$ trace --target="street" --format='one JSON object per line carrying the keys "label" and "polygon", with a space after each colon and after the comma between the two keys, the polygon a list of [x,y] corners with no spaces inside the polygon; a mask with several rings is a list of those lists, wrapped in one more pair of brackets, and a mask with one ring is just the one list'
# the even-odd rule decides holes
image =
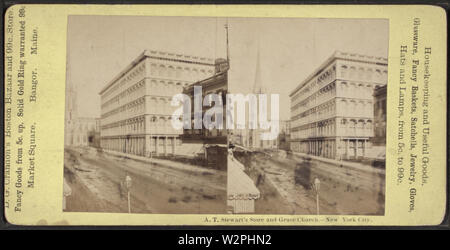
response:
{"label": "street", "polygon": [[[124,181],[127,175],[131,177],[130,199],[131,213],[176,213],[181,214],[226,213],[226,172],[165,160],[152,163],[115,155],[86,147],[73,147],[65,149],[64,179],[72,190],[72,194],[66,198],[66,211],[77,212],[128,212],[127,189]],[[311,185],[316,177],[320,180],[319,200],[320,214],[377,215],[384,215],[384,188],[385,180],[384,171],[359,170],[327,163],[316,160],[307,160],[297,155],[288,155],[281,150],[268,156],[260,153],[252,155],[250,162],[237,154],[236,158],[246,165],[246,171],[261,193],[261,198],[255,201],[255,214],[316,214],[316,195]]]}
{"label": "street", "polygon": [[66,211],[75,212],[128,212],[127,188],[125,184],[126,175],[131,177],[130,197],[131,213],[168,213],[187,214],[226,213],[226,172],[165,160],[160,160],[155,163],[145,162],[125,157],[116,156],[87,147],[67,147],[65,151],[64,176],[66,183],[70,186],[72,193],[66,200]]}
{"label": "street", "polygon": [[[372,171],[368,165],[367,171],[329,164],[315,160],[308,161],[299,156],[287,155],[282,151],[275,152],[270,156],[259,154],[253,155],[251,160],[247,162],[248,174],[254,181],[261,193],[261,198],[255,202],[255,214],[316,214],[316,195],[311,185],[317,177],[320,181],[319,199],[320,209],[320,214],[377,215],[384,214],[385,175],[383,170],[379,169]],[[246,161],[241,157],[242,162]]]}

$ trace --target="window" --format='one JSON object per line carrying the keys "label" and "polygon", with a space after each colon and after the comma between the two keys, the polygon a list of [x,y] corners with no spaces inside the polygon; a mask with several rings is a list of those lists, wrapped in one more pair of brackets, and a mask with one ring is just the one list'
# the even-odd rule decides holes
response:
{"label": "window", "polygon": [[186,79],[190,79],[191,75],[191,73],[190,68],[186,67],[185,69],[184,67],[183,78]]}
{"label": "window", "polygon": [[351,68],[350,66],[350,73],[349,77],[353,79],[356,75],[356,68],[352,66]]}
{"label": "window", "polygon": [[356,111],[356,113],[360,116],[364,116],[365,114],[364,115],[365,111],[365,105],[364,101],[360,100],[357,104],[357,108],[358,108]]}
{"label": "window", "polygon": [[164,77],[162,76],[166,76],[166,67],[164,65],[160,65],[159,68],[158,75]]}
{"label": "window", "polygon": [[341,96],[347,96],[348,90],[349,87],[347,82],[341,82],[340,87],[341,85]]}
{"label": "window", "polygon": [[180,78],[182,73],[182,68],[181,67],[177,67],[176,72],[176,78]]}
{"label": "window", "polygon": [[172,77],[175,76],[175,71],[174,67],[170,66],[168,68],[168,75],[167,73],[168,77]]}
{"label": "window", "polygon": [[357,105],[356,101],[352,100],[349,102],[349,108],[348,110],[356,113],[357,111]]}
{"label": "window", "polygon": [[373,70],[372,69],[368,69],[366,74],[366,78],[367,80],[371,80],[373,76]]}
{"label": "window", "polygon": [[376,80],[379,81],[381,80],[381,70],[380,69],[376,69]]}
{"label": "window", "polygon": [[346,65],[342,65],[341,68],[341,77],[344,78],[347,76],[347,71],[348,67]]}
{"label": "window", "polygon": [[150,73],[152,76],[156,76],[157,74],[157,70],[158,68],[156,64],[151,64],[150,69]]}
{"label": "window", "polygon": [[371,119],[370,121],[369,119],[366,123],[366,127],[365,125],[366,131],[366,135],[368,136],[372,136],[373,132],[372,131],[373,127]]}
{"label": "window", "polygon": [[364,79],[365,72],[364,68],[360,67],[358,70],[358,79]]}
{"label": "window", "polygon": [[356,124],[357,124],[356,120],[350,120],[349,132],[348,130],[347,133],[348,134],[357,134],[355,133],[356,131]]}

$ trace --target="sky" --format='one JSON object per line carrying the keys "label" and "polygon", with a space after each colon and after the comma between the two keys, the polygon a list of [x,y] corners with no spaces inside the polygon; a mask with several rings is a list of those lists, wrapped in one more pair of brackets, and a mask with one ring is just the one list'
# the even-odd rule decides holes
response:
{"label": "sky", "polygon": [[229,49],[230,65],[228,89],[232,93],[251,93],[255,85],[257,52],[259,48],[260,74],[261,86],[269,93],[280,95],[280,120],[290,119],[290,105],[289,94],[297,86],[336,50],[375,56],[388,57],[388,19],[323,19],[301,18],[227,18],[179,17],[111,16],[69,16],[67,44],[68,48],[68,80],[77,88],[78,114],[83,117],[100,117],[100,100],[99,91],[132,61],[145,50],[152,50],[214,58],[226,58],[226,35],[224,25],[228,21],[229,31]]}

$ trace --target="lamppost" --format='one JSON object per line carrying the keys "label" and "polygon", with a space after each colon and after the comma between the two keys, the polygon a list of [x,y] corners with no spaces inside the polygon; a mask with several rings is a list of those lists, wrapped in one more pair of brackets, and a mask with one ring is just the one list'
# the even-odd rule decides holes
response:
{"label": "lamppost", "polygon": [[125,183],[127,190],[128,207],[128,213],[131,213],[130,195],[130,189],[132,185],[132,181],[131,177],[127,174],[125,178]]}
{"label": "lamppost", "polygon": [[315,190],[316,196],[316,205],[317,215],[321,214],[320,213],[319,198],[320,182],[319,178],[316,177],[314,180],[314,183],[312,185],[314,192]]}

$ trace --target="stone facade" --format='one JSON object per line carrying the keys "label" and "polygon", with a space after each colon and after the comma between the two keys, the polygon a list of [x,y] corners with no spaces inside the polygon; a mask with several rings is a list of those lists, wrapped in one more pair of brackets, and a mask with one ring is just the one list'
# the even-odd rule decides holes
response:
{"label": "stone facade", "polygon": [[79,117],[78,111],[77,100],[77,93],[76,88],[71,81],[70,74],[70,69],[68,66],[67,71],[67,81],[65,95],[66,95],[65,112],[64,142],[65,146],[97,146],[98,143],[96,143],[99,131],[100,131],[100,118],[84,117]]}
{"label": "stone facade", "polygon": [[180,136],[183,130],[174,129],[171,123],[171,116],[177,107],[172,107],[170,103],[174,94],[182,93],[183,88],[198,80],[210,77],[214,74],[214,59],[146,50],[100,91],[101,99],[101,148],[143,156],[176,154],[177,149],[181,144]]}
{"label": "stone facade", "polygon": [[98,118],[78,117],[71,120],[67,124],[71,127],[65,128],[65,137],[67,146],[95,146],[96,134],[100,131],[100,121]]}
{"label": "stone facade", "polygon": [[371,144],[370,140],[374,135],[373,123],[374,117],[374,89],[387,84],[387,58],[375,57],[348,53],[336,52],[321,65],[321,66],[295,89],[290,93],[291,103],[291,138],[290,142],[291,150],[334,159],[352,159],[365,157],[367,152],[371,150]]}

